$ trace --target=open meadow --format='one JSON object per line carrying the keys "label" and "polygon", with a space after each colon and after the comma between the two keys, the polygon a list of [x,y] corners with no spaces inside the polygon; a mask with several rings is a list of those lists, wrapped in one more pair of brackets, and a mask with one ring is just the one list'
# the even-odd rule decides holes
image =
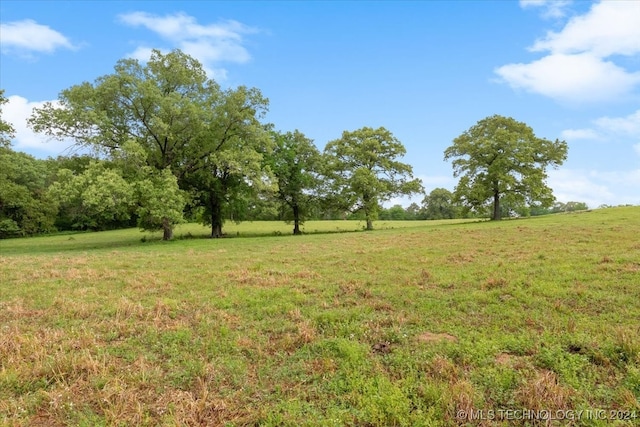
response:
{"label": "open meadow", "polygon": [[[227,239],[206,239],[207,229],[196,225],[179,226],[172,242],[162,242],[159,235],[132,230],[58,235],[0,241],[0,424],[10,426],[344,426],[559,425],[592,426],[640,424],[640,207],[624,207],[497,222],[462,221],[375,222],[376,230],[364,233],[358,221],[307,222],[302,236],[288,236],[293,226],[282,223],[226,224]],[[550,416],[561,419],[536,421],[530,418]]]}

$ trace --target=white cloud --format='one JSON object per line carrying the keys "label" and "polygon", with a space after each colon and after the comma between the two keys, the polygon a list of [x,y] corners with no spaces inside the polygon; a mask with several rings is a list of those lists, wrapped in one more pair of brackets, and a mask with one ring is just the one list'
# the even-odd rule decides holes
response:
{"label": "white cloud", "polygon": [[599,139],[599,134],[595,130],[586,128],[588,129],[568,129],[561,132],[561,136],[563,140],[566,140],[570,141],[588,139]]}
{"label": "white cloud", "polygon": [[640,109],[635,112],[625,117],[614,118],[604,117],[595,120],[595,124],[600,128],[608,132],[618,134],[628,135],[628,136],[640,138]]}
{"label": "white cloud", "polygon": [[549,51],[555,54],[561,53],[568,54],[588,52],[599,57],[606,57],[617,54],[624,55],[633,55],[640,52],[640,1],[604,1],[595,4],[587,14],[573,18],[567,24],[561,32],[548,32],[546,37],[536,42],[531,49],[535,51]]}
{"label": "white cloud", "polygon": [[135,59],[141,62],[145,62],[148,61],[152,54],[153,48],[145,46],[140,46],[126,56],[132,59]]}
{"label": "white cloud", "polygon": [[36,52],[53,53],[57,48],[76,49],[67,37],[45,25],[39,24],[32,20],[18,21],[0,24],[0,44],[2,52],[6,54],[12,53],[25,54],[29,52]]}
{"label": "white cloud", "polygon": [[[209,75],[215,78],[226,78],[226,71],[217,65],[223,62],[245,63],[250,60],[251,56],[243,44],[243,35],[257,32],[257,30],[233,20],[223,21],[216,24],[202,25],[197,23],[196,19],[183,13],[163,16],[158,16],[142,12],[135,12],[119,16],[120,21],[128,25],[136,27],[141,26],[157,34],[179,49],[200,61]],[[142,54],[151,51],[146,47],[140,47],[131,55],[136,58],[141,59]],[[148,60],[149,56],[143,59]]]}
{"label": "white cloud", "polygon": [[[513,88],[540,94],[564,103],[590,103],[612,101],[625,98],[633,93],[640,84],[640,71],[626,69],[616,62],[618,55],[637,57],[640,53],[640,1],[604,1],[599,3],[595,3],[587,13],[573,18],[558,32],[548,32],[544,38],[536,41],[530,50],[534,52],[549,52],[546,56],[528,63],[514,63],[499,67],[494,71]],[[548,4],[540,2],[526,2],[520,4],[524,7],[537,4]]]}
{"label": "white cloud", "polygon": [[640,139],[640,110],[623,117],[602,117],[593,121],[594,127],[590,128],[576,129],[567,129],[562,132],[563,139],[570,140],[586,139],[613,140],[619,140],[622,138]]}
{"label": "white cloud", "polygon": [[[31,116],[33,108],[41,107],[48,101],[41,101],[31,102],[20,96],[15,95],[7,97],[8,101],[3,108],[2,114],[4,120],[12,124],[16,131],[15,136],[12,142],[13,148],[17,151],[34,152],[32,151],[45,152],[55,155],[62,154],[66,150],[73,145],[73,141],[69,140],[58,141],[54,140],[49,141],[48,137],[33,132],[27,125],[27,119]],[[57,101],[50,101],[55,105],[59,105]]]}
{"label": "white cloud", "polygon": [[595,208],[601,205],[640,204],[640,169],[625,171],[604,172],[596,171],[588,171],[577,169],[560,169],[549,171],[548,185],[552,188],[558,201],[565,203],[571,201],[585,202],[591,208]]}
{"label": "white cloud", "polygon": [[563,0],[520,0],[520,6],[523,8],[531,8],[535,7],[543,9],[542,16],[546,18],[560,18],[564,17],[566,13],[566,9],[571,3],[571,1]]}
{"label": "white cloud", "polygon": [[421,180],[426,192],[428,193],[436,188],[444,188],[448,189],[452,191],[457,183],[457,179],[456,179],[451,175],[436,175],[432,176],[424,175],[418,175],[415,177]]}
{"label": "white cloud", "polygon": [[622,97],[632,91],[640,82],[640,72],[630,73],[609,61],[604,61],[590,54],[584,53],[575,55],[553,54],[527,64],[509,64],[496,69],[497,74],[514,89],[523,89],[529,92],[538,93],[562,102],[576,103],[606,101]]}

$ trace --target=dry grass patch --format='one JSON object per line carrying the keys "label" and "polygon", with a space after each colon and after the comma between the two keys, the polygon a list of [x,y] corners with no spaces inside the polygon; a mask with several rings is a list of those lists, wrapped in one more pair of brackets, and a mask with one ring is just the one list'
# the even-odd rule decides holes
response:
{"label": "dry grass patch", "polygon": [[460,379],[461,371],[457,365],[447,358],[437,354],[428,364],[428,370],[431,377],[444,381],[451,384],[455,384]]}
{"label": "dry grass patch", "polygon": [[473,384],[470,381],[462,379],[457,381],[451,385],[448,394],[451,402],[448,414],[450,421],[452,421],[459,425],[464,425],[468,422],[473,421],[473,414],[478,408],[475,397],[476,391]]}
{"label": "dry grass patch", "polygon": [[457,337],[447,333],[440,333],[424,332],[418,335],[417,339],[422,342],[436,342],[443,341],[456,342],[458,341]]}
{"label": "dry grass patch", "polygon": [[496,278],[497,277],[492,277],[488,279],[483,283],[482,289],[489,290],[490,290],[498,288],[502,288],[508,286],[508,281],[504,278],[500,277]]}
{"label": "dry grass patch", "polygon": [[554,372],[546,370],[537,371],[534,377],[519,387],[515,394],[516,398],[523,407],[533,411],[547,410],[551,411],[566,410],[573,408],[571,400],[574,392],[571,388],[562,386],[559,381],[557,376]]}

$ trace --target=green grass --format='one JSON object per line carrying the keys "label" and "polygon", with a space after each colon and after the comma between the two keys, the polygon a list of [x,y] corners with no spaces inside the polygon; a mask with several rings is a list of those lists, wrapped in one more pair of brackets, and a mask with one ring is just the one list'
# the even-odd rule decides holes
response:
{"label": "green grass", "polygon": [[[592,410],[619,410],[621,415],[640,415],[640,208],[632,207],[496,222],[379,222],[377,231],[360,233],[363,223],[345,221],[307,222],[304,236],[288,236],[291,225],[271,223],[227,224],[228,239],[204,239],[206,228],[188,224],[176,229],[176,241],[161,242],[158,235],[131,230],[54,236],[0,241],[0,423],[18,426],[45,425],[99,426],[216,425],[431,426],[478,425],[463,415],[473,410],[496,411],[486,425],[524,425],[521,419],[497,419],[507,409],[539,411]],[[611,426],[612,420],[584,416],[574,425]],[[639,417],[617,425],[639,425]]]}

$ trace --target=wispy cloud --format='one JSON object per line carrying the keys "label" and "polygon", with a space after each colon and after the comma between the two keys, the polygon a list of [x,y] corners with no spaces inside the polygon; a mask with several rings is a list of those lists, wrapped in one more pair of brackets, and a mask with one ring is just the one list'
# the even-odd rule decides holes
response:
{"label": "wispy cloud", "polygon": [[603,117],[593,120],[593,127],[578,129],[567,129],[562,132],[562,137],[567,140],[590,139],[601,139],[601,140],[625,138],[625,139],[640,140],[640,110],[626,116],[622,117]]}
{"label": "wispy cloud", "polygon": [[[246,63],[252,58],[244,44],[244,35],[251,34],[259,31],[234,20],[228,20],[206,25],[199,24],[194,17],[181,13],[159,16],[143,12],[135,12],[118,16],[119,20],[126,25],[145,28],[155,33],[171,45],[167,50],[176,47],[197,59],[201,62],[211,77],[226,78],[226,70],[220,67],[220,63]],[[152,50],[146,46],[140,46],[129,56],[147,60],[149,56],[142,58]]]}
{"label": "wispy cloud", "polygon": [[568,129],[561,132],[562,139],[570,141],[590,139],[598,139],[600,138],[599,134],[595,130],[588,128],[584,129]]}
{"label": "wispy cloud", "polygon": [[573,2],[566,0],[520,0],[520,6],[523,8],[537,8],[541,10],[543,18],[551,18],[556,19],[564,17],[566,14],[566,8]]}
{"label": "wispy cloud", "polygon": [[579,169],[560,169],[549,171],[548,185],[552,188],[557,199],[562,202],[578,201],[587,203],[589,207],[594,208],[604,204],[610,205],[625,204],[640,205],[640,169],[625,171],[591,171]]}
{"label": "wispy cloud", "polygon": [[514,89],[521,89],[546,96],[562,102],[573,103],[592,103],[620,98],[631,92],[640,82],[640,73],[630,73],[612,62],[603,60],[588,53],[570,55],[562,54],[553,54],[529,63],[508,64],[497,69],[497,73]]}
{"label": "wispy cloud", "polygon": [[544,38],[537,40],[531,48],[532,51],[549,51],[555,54],[561,53],[572,54],[588,52],[598,57],[607,57],[611,55],[637,55],[640,51],[640,2],[634,1],[605,1],[594,4],[590,11],[584,15],[573,17],[560,32],[549,31]]}
{"label": "wispy cloud", "polygon": [[[8,101],[5,105],[2,112],[3,119],[11,124],[16,130],[12,148],[18,151],[31,151],[35,150],[48,153],[55,155],[61,155],[70,147],[75,143],[71,139],[62,141],[54,140],[49,141],[47,137],[33,132],[27,125],[27,120],[31,115],[34,108],[43,106],[47,101],[31,102],[20,96],[13,95],[8,97]],[[55,105],[59,105],[58,101],[50,101]]]}
{"label": "wispy cloud", "polygon": [[[596,207],[603,204],[613,205],[626,203],[635,205],[640,204],[640,169],[608,171],[562,169],[549,172],[549,183],[558,199],[563,202],[572,201],[584,201],[591,207]],[[628,148],[630,154],[640,154],[640,109],[633,113],[623,117],[601,117],[592,121],[592,127],[580,129],[569,129],[562,132],[563,138],[569,141],[586,140],[596,140],[600,143],[614,143]]]}
{"label": "wispy cloud", "polygon": [[617,117],[613,118],[609,117],[602,117],[595,120],[596,126],[610,133],[622,134],[640,139],[640,109],[635,112],[625,117]]}
{"label": "wispy cloud", "polygon": [[[625,69],[618,60],[619,56],[640,57],[640,1],[604,1],[594,4],[586,14],[574,17],[558,32],[550,31],[542,38],[536,41],[529,50],[533,52],[547,52],[546,56],[528,63],[517,63],[504,65],[495,70],[502,80],[515,89],[519,89],[543,95],[564,103],[591,103],[616,100],[632,94],[640,84],[640,71]],[[527,2],[524,4],[536,4],[541,2]]]}
{"label": "wispy cloud", "polygon": [[52,29],[48,26],[39,24],[32,20],[23,20],[0,24],[0,47],[3,54],[16,54],[24,56],[30,56],[33,52],[46,53],[52,53],[60,48],[73,50],[78,48],[68,38],[59,32]]}

